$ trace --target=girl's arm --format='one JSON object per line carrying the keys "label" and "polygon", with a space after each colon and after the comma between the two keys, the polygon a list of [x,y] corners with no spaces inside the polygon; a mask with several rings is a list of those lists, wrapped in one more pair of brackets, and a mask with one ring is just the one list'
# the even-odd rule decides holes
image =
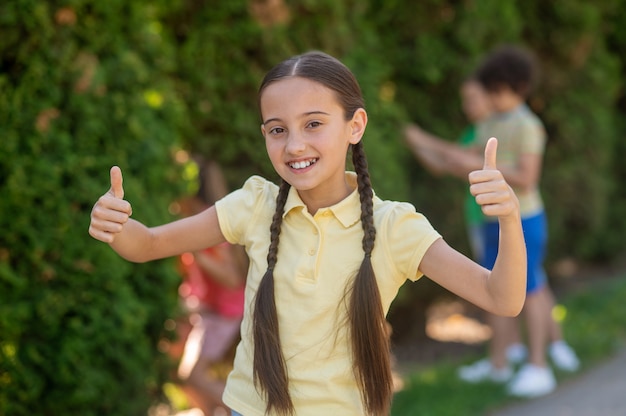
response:
{"label": "girl's arm", "polygon": [[485,162],[482,170],[475,171],[470,174],[470,190],[486,215],[498,216],[500,227],[500,238],[498,256],[491,272],[475,263],[449,246],[442,240],[436,241],[426,252],[420,265],[420,271],[439,284],[461,297],[492,313],[507,316],[516,316],[521,310],[525,301],[526,283],[526,252],[517,198],[509,185],[505,182],[501,172],[496,169],[496,160],[497,140],[491,137],[485,149]]}
{"label": "girl's arm", "polygon": [[226,241],[220,230],[215,208],[211,207],[199,214],[157,227],[149,228],[137,221],[130,219],[132,209],[129,203],[123,199],[124,195],[121,170],[116,166],[110,170],[111,186],[108,192],[99,198],[92,210],[89,231],[90,235],[99,240],[110,244],[115,251],[127,260],[135,262],[142,262],[176,255],[191,251],[195,251]]}

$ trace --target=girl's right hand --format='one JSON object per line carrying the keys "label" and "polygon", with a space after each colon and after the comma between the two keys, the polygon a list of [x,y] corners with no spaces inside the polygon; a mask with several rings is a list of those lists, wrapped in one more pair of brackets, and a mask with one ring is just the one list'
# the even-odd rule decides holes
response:
{"label": "girl's right hand", "polygon": [[130,203],[124,199],[123,181],[121,169],[117,166],[113,166],[110,171],[110,176],[111,186],[107,193],[101,196],[93,207],[91,214],[91,220],[89,228],[89,234],[96,239],[111,244],[122,230],[132,213],[132,209]]}
{"label": "girl's right hand", "polygon": [[470,191],[480,206],[484,214],[490,216],[496,216],[500,219],[513,218],[516,222],[520,222],[519,203],[517,197],[496,166],[496,158],[498,141],[495,137],[491,137],[488,141],[485,147],[484,167],[480,170],[474,171],[469,174]]}

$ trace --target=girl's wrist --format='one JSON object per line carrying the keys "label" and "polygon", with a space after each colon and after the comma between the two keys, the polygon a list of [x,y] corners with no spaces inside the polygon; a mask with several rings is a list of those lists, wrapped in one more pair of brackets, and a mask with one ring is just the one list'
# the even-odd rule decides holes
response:
{"label": "girl's wrist", "polygon": [[518,210],[507,215],[500,216],[499,215],[498,220],[501,226],[505,225],[512,224],[516,225],[521,224],[521,216]]}

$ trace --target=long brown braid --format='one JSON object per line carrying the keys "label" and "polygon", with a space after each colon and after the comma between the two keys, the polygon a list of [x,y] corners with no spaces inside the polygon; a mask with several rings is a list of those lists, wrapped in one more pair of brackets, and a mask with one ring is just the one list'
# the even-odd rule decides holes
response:
{"label": "long brown braid", "polygon": [[350,301],[348,315],[351,325],[351,336],[355,375],[360,386],[365,406],[370,414],[378,415],[387,414],[390,406],[393,392],[392,387],[392,377],[390,360],[389,339],[387,335],[385,326],[386,322],[381,299],[371,261],[371,254],[374,247],[376,232],[373,220],[373,192],[368,171],[368,166],[362,142],[352,145],[352,155],[353,163],[357,176],[357,182],[361,205],[361,222],[364,232],[362,244],[365,255],[360,268],[355,278]]}
{"label": "long brown braid", "polygon": [[287,369],[281,347],[277,312],[274,293],[274,280],[273,271],[277,261],[278,247],[284,208],[290,187],[289,183],[282,181],[276,203],[276,208],[270,228],[271,237],[267,260],[268,268],[259,285],[255,300],[255,311],[253,317],[254,348],[253,371],[254,383],[260,385],[265,394],[267,403],[266,413],[270,413],[274,407],[279,413],[288,414],[294,414],[294,407],[289,394]]}
{"label": "long brown braid", "polygon": [[[361,221],[364,232],[362,243],[364,258],[352,284],[348,313],[354,374],[359,387],[366,412],[371,415],[388,415],[392,397],[392,384],[388,338],[385,328],[385,318],[379,291],[373,269],[371,259],[376,233],[373,220],[373,193],[363,146],[360,142],[352,146],[353,158],[361,204]],[[268,255],[268,269],[260,283],[256,296],[253,319],[254,331],[254,352],[253,371],[255,385],[260,386],[265,396],[267,413],[274,411],[282,415],[293,415],[295,411],[289,392],[289,383],[286,364],[281,348],[275,299],[273,270],[276,263],[281,222],[289,187],[283,180],[277,198],[276,209],[270,229],[271,239]],[[259,102],[264,89],[271,83],[287,77],[298,76],[318,82],[336,92],[337,99],[344,109],[346,121],[351,120],[357,109],[365,107],[359,85],[350,70],[333,57],[319,52],[311,52],[283,61],[267,73],[259,89]]]}

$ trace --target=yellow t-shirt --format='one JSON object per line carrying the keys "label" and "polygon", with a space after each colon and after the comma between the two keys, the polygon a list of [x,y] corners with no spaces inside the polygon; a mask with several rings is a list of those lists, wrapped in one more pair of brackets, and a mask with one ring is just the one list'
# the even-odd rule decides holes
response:
{"label": "yellow t-shirt", "polygon": [[[344,200],[311,216],[293,187],[288,196],[281,230],[277,264],[274,271],[276,300],[282,348],[288,370],[290,394],[298,416],[341,415],[364,414],[360,394],[353,374],[343,298],[363,259],[361,215],[359,196],[356,189]],[[245,298],[245,311],[241,329],[242,339],[237,349],[233,370],[229,376],[223,399],[228,406],[245,416],[264,415],[266,405],[253,383],[252,309],[259,282],[267,268],[267,255],[270,239],[269,229],[274,212],[278,186],[260,177],[252,176],[243,186],[216,203],[221,231],[230,243],[245,245],[250,259]],[[440,237],[424,216],[416,212],[412,204],[384,201],[374,197],[374,219],[377,232],[372,258],[384,309],[386,313],[400,286],[408,279],[415,281],[422,276],[417,267],[429,246]],[[350,172],[346,174],[352,186],[356,187],[356,175]]]}
{"label": "yellow t-shirt", "polygon": [[[494,115],[487,120],[477,125],[476,140],[476,146],[483,148],[490,137],[496,137],[498,141],[497,164],[498,168],[508,167],[515,168],[522,155],[531,154],[543,156],[546,139],[546,133],[542,122],[526,105],[522,104],[511,112]],[[518,198],[520,205],[520,213],[523,219],[537,214],[543,210],[543,203],[538,186],[532,189],[525,191],[518,188],[513,188]],[[497,221],[497,217],[484,217],[488,221]]]}

